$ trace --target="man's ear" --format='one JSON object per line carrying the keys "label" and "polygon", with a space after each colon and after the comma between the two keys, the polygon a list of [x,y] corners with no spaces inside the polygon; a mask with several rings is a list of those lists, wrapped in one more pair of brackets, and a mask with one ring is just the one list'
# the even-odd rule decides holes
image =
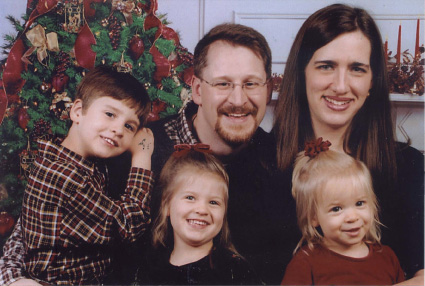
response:
{"label": "man's ear", "polygon": [[201,90],[201,80],[197,77],[193,75],[192,78],[192,98],[195,103],[200,106],[202,105]]}
{"label": "man's ear", "polygon": [[267,99],[267,104],[269,104],[271,100],[273,91],[273,81],[270,79],[267,84],[267,94],[268,98]]}
{"label": "man's ear", "polygon": [[78,124],[80,122],[82,115],[83,111],[82,100],[80,99],[76,99],[78,100],[75,100],[72,107],[71,108],[70,113],[70,117],[73,122],[74,123]]}

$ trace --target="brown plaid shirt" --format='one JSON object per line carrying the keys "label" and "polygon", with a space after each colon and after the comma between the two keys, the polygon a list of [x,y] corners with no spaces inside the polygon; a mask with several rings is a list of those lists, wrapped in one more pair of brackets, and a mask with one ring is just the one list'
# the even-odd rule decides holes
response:
{"label": "brown plaid shirt", "polygon": [[[0,261],[0,285],[7,285],[18,280],[25,277],[24,266],[25,249],[23,246],[22,230],[19,219],[18,222],[13,232],[3,248],[4,254]],[[166,132],[170,139],[176,144],[194,144],[199,142],[191,131],[189,127],[191,123],[193,115],[197,113],[197,105],[191,101],[183,108],[176,119],[168,121],[164,126]]]}
{"label": "brown plaid shirt", "polygon": [[196,137],[189,128],[189,124],[191,125],[193,124],[192,119],[193,115],[197,112],[197,105],[193,101],[189,101],[185,106],[180,112],[177,118],[173,120],[171,120],[164,124],[164,126],[166,133],[175,145],[180,144],[195,144],[199,142]]}
{"label": "brown plaid shirt", "polygon": [[44,281],[57,284],[65,284],[100,283],[105,275],[107,269],[111,262],[110,252],[107,248],[118,234],[123,240],[134,241],[143,233],[150,221],[150,194],[153,183],[153,179],[151,171],[138,168],[131,168],[126,190],[119,200],[113,200],[104,193],[106,186],[106,178],[105,173],[99,170],[98,165],[63,147],[47,141],[39,140],[39,155],[35,163],[35,167],[29,179],[24,196],[21,220],[26,253],[25,258],[25,268],[29,275]]}

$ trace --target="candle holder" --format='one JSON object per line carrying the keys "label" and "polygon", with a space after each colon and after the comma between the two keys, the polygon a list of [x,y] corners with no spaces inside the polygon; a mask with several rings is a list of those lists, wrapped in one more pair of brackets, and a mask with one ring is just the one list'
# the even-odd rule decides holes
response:
{"label": "candle holder", "polygon": [[425,50],[423,45],[419,48],[419,52],[415,56],[410,53],[408,49],[401,54],[402,58],[402,62],[398,64],[391,61],[394,57],[390,57],[392,52],[389,52],[388,56],[388,60],[387,68],[388,66],[389,85],[390,93],[412,94],[416,94],[422,96],[424,93],[424,59],[422,59],[422,55]]}

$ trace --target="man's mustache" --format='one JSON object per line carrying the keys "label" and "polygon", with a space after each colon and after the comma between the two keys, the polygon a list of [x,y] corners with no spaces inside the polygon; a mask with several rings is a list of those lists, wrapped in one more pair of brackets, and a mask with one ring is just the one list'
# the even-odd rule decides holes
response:
{"label": "man's mustache", "polygon": [[241,106],[225,105],[227,106],[222,106],[218,108],[217,112],[219,113],[217,114],[250,114],[254,116],[258,113],[258,108],[254,106]]}

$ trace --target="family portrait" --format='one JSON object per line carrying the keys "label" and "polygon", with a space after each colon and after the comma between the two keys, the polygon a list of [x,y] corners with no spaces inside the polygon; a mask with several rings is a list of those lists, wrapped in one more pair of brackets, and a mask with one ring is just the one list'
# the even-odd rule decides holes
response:
{"label": "family portrait", "polygon": [[0,95],[0,286],[36,285],[424,285],[424,60],[425,4],[418,0],[401,1],[265,0],[7,0],[1,18]]}

